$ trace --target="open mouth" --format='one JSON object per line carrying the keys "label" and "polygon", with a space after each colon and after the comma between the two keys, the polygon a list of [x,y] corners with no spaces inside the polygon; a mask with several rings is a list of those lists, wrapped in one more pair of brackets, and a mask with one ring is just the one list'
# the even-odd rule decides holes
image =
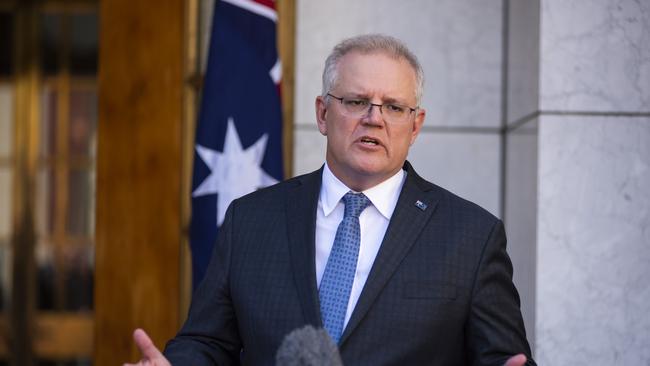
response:
{"label": "open mouth", "polygon": [[364,137],[360,139],[360,141],[361,143],[367,145],[375,146],[379,145],[379,142],[376,140],[368,137]]}

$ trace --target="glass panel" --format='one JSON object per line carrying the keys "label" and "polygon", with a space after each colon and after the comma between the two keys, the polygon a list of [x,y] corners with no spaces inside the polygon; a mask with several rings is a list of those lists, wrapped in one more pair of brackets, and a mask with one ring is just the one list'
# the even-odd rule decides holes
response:
{"label": "glass panel", "polygon": [[11,250],[10,243],[12,218],[11,214],[12,202],[12,176],[10,168],[6,168],[0,167],[0,258],[0,310],[7,308],[8,301],[11,291]]}
{"label": "glass panel", "polygon": [[[95,84],[97,70],[98,16],[94,14],[67,8],[67,0],[55,0],[52,6],[42,7],[38,6],[30,7],[29,12],[37,17],[37,24],[27,24],[38,27],[38,41],[34,45],[22,35],[21,44],[39,49],[31,56],[38,59],[26,61],[40,66],[41,82],[38,93],[25,95],[26,98],[38,98],[39,107],[38,146],[27,147],[38,151],[38,162],[34,190],[34,227],[36,242],[33,255],[36,261],[36,298],[38,310],[91,315],[93,307],[95,182],[94,161],[96,147],[97,95]],[[21,184],[12,181],[15,129],[24,127],[14,123],[12,76],[15,42],[13,14],[0,13],[0,310],[5,310],[10,293],[12,260],[11,240],[12,220],[12,184]],[[36,355],[34,365],[90,365],[89,353],[63,360],[50,360],[43,355]],[[92,337],[91,332],[74,329],[75,337]],[[34,339],[45,339],[48,335],[34,333]],[[60,114],[69,107],[69,113]],[[0,366],[7,364],[0,359]]]}
{"label": "glass panel", "polygon": [[36,251],[38,293],[37,298],[37,309],[43,311],[87,311],[93,309],[93,302],[94,252],[90,238],[83,240],[77,240],[69,242],[64,245],[56,246],[52,242],[44,240],[39,242]]}
{"label": "glass panel", "polygon": [[68,207],[66,224],[66,228],[69,235],[76,237],[82,236],[87,237],[94,235],[91,231],[94,211],[94,199],[95,195],[93,174],[86,170],[73,170],[69,172],[68,185]]}
{"label": "glass panel", "polygon": [[73,75],[96,75],[97,71],[98,43],[98,27],[96,14],[75,14],[70,17],[71,25],[71,45],[70,70]]}
{"label": "glass panel", "polygon": [[94,273],[93,269],[94,261],[94,251],[89,240],[85,242],[77,243],[73,246],[65,247],[63,258],[64,257],[63,270],[65,294],[64,301],[64,310],[71,311],[85,311],[93,309],[93,281]]}
{"label": "glass panel", "polygon": [[71,94],[70,105],[69,149],[70,156],[94,156],[95,149],[96,135],[97,107],[97,96],[95,90],[73,90]]}
{"label": "glass panel", "polygon": [[0,166],[0,238],[7,238],[10,236],[10,232],[12,219],[12,178],[11,169],[8,167],[4,167]]}
{"label": "glass panel", "polygon": [[35,253],[37,272],[37,310],[54,310],[56,307],[56,301],[55,297],[56,295],[55,260],[54,256],[53,243],[46,239],[42,238],[38,240]]}
{"label": "glass panel", "polygon": [[13,74],[13,42],[14,36],[13,27],[14,27],[12,14],[4,12],[0,12],[0,77],[6,77]]}
{"label": "glass panel", "polygon": [[0,167],[1,165],[2,158],[7,158],[12,155],[13,137],[13,86],[9,84],[0,83]]}
{"label": "glass panel", "polygon": [[57,74],[61,68],[60,64],[61,60],[59,53],[61,46],[61,26],[62,16],[57,14],[43,14],[41,17],[41,45],[40,50],[42,71],[45,76],[51,76]]}
{"label": "glass panel", "polygon": [[12,259],[12,253],[8,236],[3,238],[0,238],[0,312],[3,310],[8,308],[11,291],[11,271],[12,267],[11,263]]}
{"label": "glass panel", "polygon": [[42,122],[40,134],[41,149],[41,156],[44,157],[52,156],[56,154],[56,139],[57,115],[57,100],[58,94],[54,88],[47,86],[43,86],[42,97],[41,101],[42,107]]}
{"label": "glass panel", "polygon": [[[7,309],[9,302],[9,297],[11,293],[11,269],[12,253],[10,245],[12,218],[12,198],[13,180],[10,157],[12,156],[13,140],[13,87],[8,84],[0,84],[0,310]],[[1,29],[5,25],[0,25]],[[3,54],[5,50],[0,50]],[[4,42],[1,38],[0,42]]]}
{"label": "glass panel", "polygon": [[48,237],[52,235],[54,229],[54,225],[56,197],[56,183],[54,171],[52,169],[44,168],[37,173],[36,190],[36,207],[35,211],[36,231],[37,237],[42,238]]}

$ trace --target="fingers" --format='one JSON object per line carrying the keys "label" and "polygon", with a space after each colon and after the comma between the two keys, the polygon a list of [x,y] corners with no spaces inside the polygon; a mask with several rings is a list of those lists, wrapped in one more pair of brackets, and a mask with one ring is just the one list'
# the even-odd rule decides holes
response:
{"label": "fingers", "polygon": [[154,359],[162,357],[161,353],[155,346],[150,338],[143,329],[137,328],[133,334],[133,338],[137,346],[140,350],[142,354],[143,359]]}
{"label": "fingers", "polygon": [[506,362],[504,366],[524,366],[527,360],[526,356],[523,354],[519,354],[512,357]]}

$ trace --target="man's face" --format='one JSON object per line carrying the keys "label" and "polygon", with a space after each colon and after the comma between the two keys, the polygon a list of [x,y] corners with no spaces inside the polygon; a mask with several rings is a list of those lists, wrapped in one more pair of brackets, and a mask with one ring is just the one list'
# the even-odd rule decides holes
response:
{"label": "man's face", "polygon": [[[327,137],[327,163],[334,174],[349,187],[357,191],[361,191],[374,186],[389,178],[401,169],[407,156],[410,145],[415,141],[426,115],[424,109],[419,109],[409,115],[408,121],[401,123],[386,123],[378,107],[372,107],[370,112],[356,118],[346,116],[339,100],[330,97],[326,99],[319,96],[316,100],[317,121],[320,132]],[[415,89],[416,85],[415,72],[405,59],[396,59],[382,53],[363,54],[353,51],[342,57],[338,66],[338,79],[330,93],[338,97],[364,99],[376,104],[393,103],[416,107]]]}

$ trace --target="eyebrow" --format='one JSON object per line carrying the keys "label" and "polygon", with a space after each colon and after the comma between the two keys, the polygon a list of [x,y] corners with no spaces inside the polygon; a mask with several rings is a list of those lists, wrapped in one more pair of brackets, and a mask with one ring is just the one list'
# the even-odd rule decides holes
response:
{"label": "eyebrow", "polygon": [[399,100],[394,98],[388,98],[384,100],[383,99],[383,103],[394,104],[401,104],[406,105],[409,104],[404,101]]}

